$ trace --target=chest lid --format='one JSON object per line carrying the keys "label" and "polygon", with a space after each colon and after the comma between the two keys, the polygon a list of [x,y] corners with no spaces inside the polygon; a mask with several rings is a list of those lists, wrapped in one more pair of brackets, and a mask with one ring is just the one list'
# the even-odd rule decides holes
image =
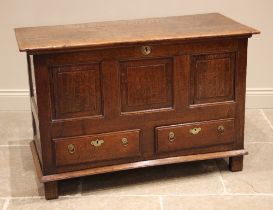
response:
{"label": "chest lid", "polygon": [[192,15],[157,18],[151,18],[131,20],[108,21],[102,22],[96,22],[80,24],[65,25],[15,28],[16,37],[20,51],[28,51],[32,52],[78,48],[109,46],[117,46],[127,44],[136,44],[138,43],[174,40],[182,40],[203,38],[216,37],[239,36],[249,36],[260,33],[259,31],[250,27],[241,24],[218,13],[211,13],[207,14]]}

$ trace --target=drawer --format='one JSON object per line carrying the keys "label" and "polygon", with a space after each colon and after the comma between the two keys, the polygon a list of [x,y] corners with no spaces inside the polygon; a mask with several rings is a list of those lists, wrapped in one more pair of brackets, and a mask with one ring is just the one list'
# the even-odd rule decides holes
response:
{"label": "drawer", "polygon": [[187,149],[199,148],[213,146],[223,144],[229,144],[234,142],[234,119],[227,119],[223,120],[217,120],[193,123],[174,125],[157,127],[155,130],[156,131],[157,145],[157,153],[176,151]]}
{"label": "drawer", "polygon": [[131,131],[126,131],[107,133],[85,136],[69,138],[59,139],[54,139],[56,163],[56,166],[61,166],[82,163],[111,160],[134,157],[140,156],[140,147],[139,138],[140,130],[129,130]]}

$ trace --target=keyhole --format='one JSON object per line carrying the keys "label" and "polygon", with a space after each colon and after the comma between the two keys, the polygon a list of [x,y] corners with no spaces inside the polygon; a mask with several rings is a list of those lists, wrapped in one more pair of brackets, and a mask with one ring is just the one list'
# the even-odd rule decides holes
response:
{"label": "keyhole", "polygon": [[141,47],[142,54],[147,55],[151,53],[151,48],[148,46],[142,46],[142,49]]}

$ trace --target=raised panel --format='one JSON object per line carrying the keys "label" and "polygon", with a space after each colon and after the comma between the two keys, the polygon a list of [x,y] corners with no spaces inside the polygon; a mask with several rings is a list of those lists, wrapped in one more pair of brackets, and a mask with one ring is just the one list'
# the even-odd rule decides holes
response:
{"label": "raised panel", "polygon": [[210,103],[213,102],[229,101],[234,99],[234,89],[235,57],[235,53],[221,53],[217,54],[212,54],[198,55],[192,56],[191,74],[192,79],[191,84],[191,92],[192,104]]}
{"label": "raised panel", "polygon": [[54,106],[53,114],[53,118],[58,119],[79,117],[86,116],[94,116],[102,114],[101,90],[101,86],[100,81],[101,78],[100,73],[100,64],[86,64],[84,65],[77,65],[61,66],[52,68],[52,77],[53,81],[52,86],[53,91],[53,96],[52,98]]}
{"label": "raised panel", "polygon": [[172,107],[173,89],[172,90],[173,80],[173,64],[172,59],[157,59],[145,60],[131,61],[121,62],[120,66],[121,78],[121,99],[122,101],[121,106],[122,112],[138,111],[145,110],[155,109],[166,108]]}

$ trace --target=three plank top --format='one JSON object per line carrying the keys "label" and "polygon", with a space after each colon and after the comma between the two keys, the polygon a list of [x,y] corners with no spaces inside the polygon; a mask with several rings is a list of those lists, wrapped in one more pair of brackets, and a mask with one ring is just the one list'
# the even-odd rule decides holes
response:
{"label": "three plank top", "polygon": [[157,18],[153,18],[130,20],[110,21],[68,25],[15,28],[16,37],[20,51],[29,51],[33,52],[37,51],[65,49],[116,45],[127,43],[133,44],[152,41],[167,40],[183,40],[199,38],[234,36],[258,34],[259,31],[250,27],[243,25],[220,14],[216,13],[211,13],[207,14],[192,15]]}

